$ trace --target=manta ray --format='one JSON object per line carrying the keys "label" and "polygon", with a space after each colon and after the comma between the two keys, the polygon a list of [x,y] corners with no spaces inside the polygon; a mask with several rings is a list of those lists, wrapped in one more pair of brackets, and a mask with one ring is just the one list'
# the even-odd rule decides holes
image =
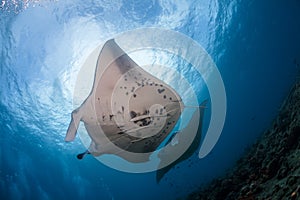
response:
{"label": "manta ray", "polygon": [[[150,156],[162,143],[172,131],[181,115],[185,106],[181,98],[174,89],[164,82],[146,71],[132,60],[118,45],[113,39],[106,41],[98,56],[94,79],[92,90],[81,106],[74,110],[71,115],[71,120],[64,140],[68,142],[74,140],[80,121],[82,121],[92,142],[86,151],[77,155],[77,159],[81,159],[87,154],[98,156],[105,154],[113,154],[133,163],[139,163],[148,161]],[[180,138],[183,133],[189,131],[188,126],[183,131],[176,134],[173,138],[169,139],[169,143],[173,140],[178,139],[177,144],[171,145],[159,155],[162,164],[167,161],[173,151],[183,143]],[[164,174],[176,164],[190,156],[200,144],[193,142],[190,148],[172,164],[165,168],[158,170],[157,177],[158,182],[162,178]],[[200,105],[200,116],[203,114],[201,106],[205,106],[205,102]],[[195,141],[201,139],[197,133]],[[196,123],[192,118],[190,123]]]}

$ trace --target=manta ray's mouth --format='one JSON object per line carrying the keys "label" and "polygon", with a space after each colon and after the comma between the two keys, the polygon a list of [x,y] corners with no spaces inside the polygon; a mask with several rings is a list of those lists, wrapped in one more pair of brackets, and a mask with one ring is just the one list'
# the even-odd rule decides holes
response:
{"label": "manta ray's mouth", "polygon": [[134,123],[141,127],[144,127],[149,125],[153,122],[154,118],[155,117],[147,116],[149,117],[144,117],[144,118],[133,121]]}

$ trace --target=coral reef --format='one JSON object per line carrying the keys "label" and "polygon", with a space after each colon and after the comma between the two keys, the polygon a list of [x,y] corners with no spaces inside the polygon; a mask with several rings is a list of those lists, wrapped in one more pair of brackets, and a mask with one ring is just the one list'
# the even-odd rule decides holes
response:
{"label": "coral reef", "polygon": [[242,200],[252,200],[256,199],[261,200],[286,199],[295,200],[300,198],[300,80],[293,87],[290,93],[280,109],[279,114],[274,121],[270,129],[266,130],[255,144],[246,153],[244,157],[239,160],[233,170],[223,177],[212,181],[207,187],[189,195],[187,199],[198,199],[229,200],[233,199]]}

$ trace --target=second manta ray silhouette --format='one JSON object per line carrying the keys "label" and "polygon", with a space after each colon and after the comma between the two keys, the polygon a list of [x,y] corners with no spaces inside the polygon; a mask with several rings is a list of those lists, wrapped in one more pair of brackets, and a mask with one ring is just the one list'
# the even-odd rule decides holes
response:
{"label": "second manta ray silhouette", "polygon": [[[82,105],[73,111],[71,115],[72,118],[66,134],[65,141],[71,141],[75,138],[80,121],[84,122],[85,127],[92,141],[88,149],[84,152],[77,155],[77,159],[81,159],[87,154],[98,156],[105,154],[112,154],[117,155],[130,162],[139,163],[148,161],[151,154],[163,142],[173,129],[177,122],[185,106],[180,97],[173,88],[144,70],[133,61],[112,39],[105,43],[98,57],[93,86],[91,92]],[[201,137],[201,131],[198,131],[195,139],[185,153],[168,166],[157,171],[157,181],[160,181],[163,176],[176,164],[191,156],[197,148]],[[180,139],[181,133],[178,133],[169,141],[177,139],[177,144],[171,146],[159,154],[160,162],[162,166],[169,158],[173,150],[183,143]],[[200,105],[200,119],[202,122],[203,111],[207,101]],[[195,113],[191,120],[191,123],[198,123]],[[188,125],[183,131],[188,131],[189,127]]]}

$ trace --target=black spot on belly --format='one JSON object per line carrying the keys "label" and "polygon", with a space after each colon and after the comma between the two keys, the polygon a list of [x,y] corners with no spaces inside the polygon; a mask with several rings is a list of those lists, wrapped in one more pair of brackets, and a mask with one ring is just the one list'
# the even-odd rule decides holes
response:
{"label": "black spot on belly", "polygon": [[157,89],[158,93],[160,94],[164,92],[166,90],[164,89]]}
{"label": "black spot on belly", "polygon": [[162,107],[160,110],[160,115],[162,115],[163,111]]}
{"label": "black spot on belly", "polygon": [[137,95],[135,94],[133,94],[134,99]]}
{"label": "black spot on belly", "polygon": [[135,118],[137,115],[137,113],[133,111],[130,111],[130,116],[131,118]]}

